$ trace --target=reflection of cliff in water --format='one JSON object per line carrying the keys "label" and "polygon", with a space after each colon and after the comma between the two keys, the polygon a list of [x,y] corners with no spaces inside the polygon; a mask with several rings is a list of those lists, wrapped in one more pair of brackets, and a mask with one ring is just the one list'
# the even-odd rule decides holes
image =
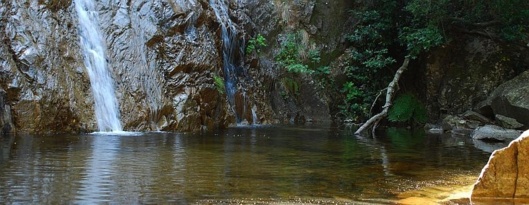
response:
{"label": "reflection of cliff in water", "polygon": [[15,139],[14,135],[10,134],[6,135],[0,135],[0,164],[1,164],[8,161],[10,157],[12,147]]}

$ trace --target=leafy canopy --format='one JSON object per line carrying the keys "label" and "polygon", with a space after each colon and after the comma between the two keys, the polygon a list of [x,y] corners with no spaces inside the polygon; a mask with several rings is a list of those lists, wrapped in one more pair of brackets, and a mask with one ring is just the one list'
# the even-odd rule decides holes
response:
{"label": "leafy canopy", "polygon": [[[351,44],[351,60],[345,71],[348,77],[347,82],[341,87],[344,98],[341,108],[342,114],[361,120],[367,116],[366,110],[370,104],[365,102],[373,100],[380,90],[386,87],[397,68],[397,59],[401,59],[405,56],[409,56],[413,59],[462,35],[473,35],[513,44],[527,46],[529,30],[529,1],[525,0],[383,0],[375,1],[363,0],[351,13],[356,21],[353,25],[355,30],[347,38]],[[414,109],[399,109],[403,111],[413,112],[401,116],[412,116]]]}

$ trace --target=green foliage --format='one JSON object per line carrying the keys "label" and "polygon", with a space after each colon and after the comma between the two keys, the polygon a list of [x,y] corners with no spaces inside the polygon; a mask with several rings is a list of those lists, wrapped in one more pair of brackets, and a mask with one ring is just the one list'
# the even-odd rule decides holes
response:
{"label": "green foliage", "polygon": [[329,74],[330,72],[329,68],[324,66],[319,66],[321,59],[320,50],[308,50],[308,59],[303,59],[299,53],[306,53],[306,49],[302,47],[301,39],[298,33],[291,33],[286,35],[286,40],[282,42],[280,50],[278,54],[276,55],[275,60],[290,73],[294,73],[315,74],[322,75]]}
{"label": "green foliage", "polygon": [[[386,87],[397,68],[396,59],[402,59],[406,56],[416,58],[436,47],[440,46],[463,35],[475,35],[524,46],[529,42],[529,1],[525,0],[463,0],[459,1],[447,0],[411,0],[407,1],[391,0],[380,0],[378,1],[362,1],[351,13],[354,17],[354,31],[346,37],[351,43],[351,60],[345,69],[348,79],[342,90],[345,99],[341,107],[343,115],[350,116],[365,114],[366,106],[365,100],[374,98],[380,90]],[[414,114],[411,118],[419,122],[426,120],[419,115],[426,110],[418,109],[406,115],[394,113],[393,120],[399,121],[399,119]],[[358,120],[363,117],[354,117]]]}
{"label": "green foliage", "polygon": [[340,106],[342,111],[340,112],[348,118],[357,121],[364,117],[368,115],[369,107],[369,103],[368,101],[372,98],[366,98],[366,95],[363,90],[354,85],[354,83],[350,82],[346,82],[343,87],[341,91],[345,96],[345,104]]}
{"label": "green foliage", "polygon": [[441,45],[444,41],[443,37],[437,27],[432,26],[428,26],[428,27],[416,29],[413,29],[409,27],[404,27],[400,34],[400,38],[406,46],[409,54],[412,58],[416,58],[420,54],[424,52],[429,50],[434,47]]}
{"label": "green foliage", "polygon": [[215,74],[213,76],[215,86],[216,86],[218,92],[222,94],[224,94],[226,90],[225,86],[224,79],[221,77]]}
{"label": "green foliage", "polygon": [[260,34],[259,34],[255,37],[250,39],[246,48],[246,54],[250,54],[255,51],[258,55],[261,51],[261,49],[267,46],[266,38]]}
{"label": "green foliage", "polygon": [[275,60],[280,64],[286,67],[286,66],[299,63],[299,46],[300,42],[299,37],[295,34],[287,34],[286,40],[281,43],[281,47],[279,52],[280,53],[276,55]]}
{"label": "green foliage", "polygon": [[529,28],[529,1],[523,0],[474,0],[456,1],[444,0],[430,1],[426,3],[422,0],[410,0],[405,7],[405,11],[411,14],[411,20],[406,26],[413,29],[428,29],[433,32],[426,32],[425,35],[432,35],[434,30],[449,39],[458,37],[460,31],[468,33],[482,33],[491,38],[499,38],[503,40],[511,42],[527,40],[527,32]]}
{"label": "green foliage", "polygon": [[390,109],[388,115],[388,119],[393,122],[407,122],[422,123],[426,123],[427,119],[427,115],[425,106],[411,93],[404,93],[406,94],[399,95],[394,102],[394,103]]}
{"label": "green foliage", "polygon": [[286,65],[286,68],[288,72],[295,73],[306,73],[311,74],[315,71],[310,70],[307,65],[300,63],[296,63],[294,64]]}
{"label": "green foliage", "polygon": [[397,36],[397,32],[393,30],[395,23],[393,17],[397,11],[397,6],[396,1],[388,0],[376,1],[372,8],[361,9],[351,12],[358,20],[354,32],[346,37],[353,45],[350,58],[353,59],[345,69],[348,78],[348,82],[344,84],[341,91],[345,96],[344,101],[340,107],[342,114],[351,119],[358,120],[363,120],[368,117],[370,106],[378,92],[387,86],[392,72],[390,68],[394,65],[396,61],[389,51],[389,47],[393,47],[398,44],[393,37]]}

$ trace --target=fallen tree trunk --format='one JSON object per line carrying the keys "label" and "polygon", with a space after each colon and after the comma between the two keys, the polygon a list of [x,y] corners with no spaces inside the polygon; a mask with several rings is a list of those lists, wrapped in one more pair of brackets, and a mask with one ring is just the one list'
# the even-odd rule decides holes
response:
{"label": "fallen tree trunk", "polygon": [[387,88],[386,97],[386,101],[382,111],[379,113],[375,115],[365,122],[355,133],[356,135],[360,135],[362,133],[371,126],[373,129],[373,134],[376,127],[377,127],[379,122],[387,116],[390,107],[391,107],[393,99],[394,94],[396,90],[396,87],[400,78],[402,74],[408,67],[409,62],[410,58],[411,57],[407,56],[404,61],[400,68],[399,68],[395,74],[393,79],[389,84]]}

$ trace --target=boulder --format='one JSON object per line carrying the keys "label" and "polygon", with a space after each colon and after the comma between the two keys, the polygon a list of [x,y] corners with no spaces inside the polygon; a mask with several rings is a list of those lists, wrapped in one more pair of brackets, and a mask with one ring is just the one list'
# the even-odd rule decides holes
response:
{"label": "boulder", "polygon": [[474,111],[470,111],[470,110],[462,114],[462,115],[464,119],[477,121],[481,123],[489,123],[492,121],[486,117],[485,116]]}
{"label": "boulder", "polygon": [[476,148],[488,153],[492,153],[497,150],[503,148],[507,147],[509,143],[507,142],[490,142],[479,140],[473,139],[472,142],[475,148]]}
{"label": "boulder", "polygon": [[505,128],[512,129],[519,129],[523,127],[524,125],[518,122],[516,119],[508,117],[501,115],[497,114],[495,115],[496,121],[500,126],[501,126]]}
{"label": "boulder", "polygon": [[473,188],[471,199],[476,200],[491,198],[524,199],[529,199],[529,131],[525,131],[519,138],[511,142],[508,147],[495,151],[491,156],[487,164],[483,169],[478,179]]}
{"label": "boulder", "polygon": [[443,130],[446,131],[455,131],[460,132],[469,133],[474,129],[475,129],[481,124],[480,122],[475,120],[465,119],[459,116],[447,115],[442,121],[441,125]]}
{"label": "boulder", "polygon": [[523,128],[529,127],[529,95],[526,94],[529,92],[529,86],[527,83],[529,80],[529,71],[526,71],[514,78],[502,84],[494,90],[490,96],[484,101],[480,103],[477,107],[482,113],[486,113],[492,111],[494,115],[501,115],[510,118],[514,119],[520,123],[524,125]]}
{"label": "boulder", "polygon": [[480,127],[476,128],[472,134],[472,139],[479,140],[483,140],[504,141],[510,141],[517,138],[520,134],[521,132],[517,130],[510,129],[506,129],[498,126],[492,125],[487,125]]}

